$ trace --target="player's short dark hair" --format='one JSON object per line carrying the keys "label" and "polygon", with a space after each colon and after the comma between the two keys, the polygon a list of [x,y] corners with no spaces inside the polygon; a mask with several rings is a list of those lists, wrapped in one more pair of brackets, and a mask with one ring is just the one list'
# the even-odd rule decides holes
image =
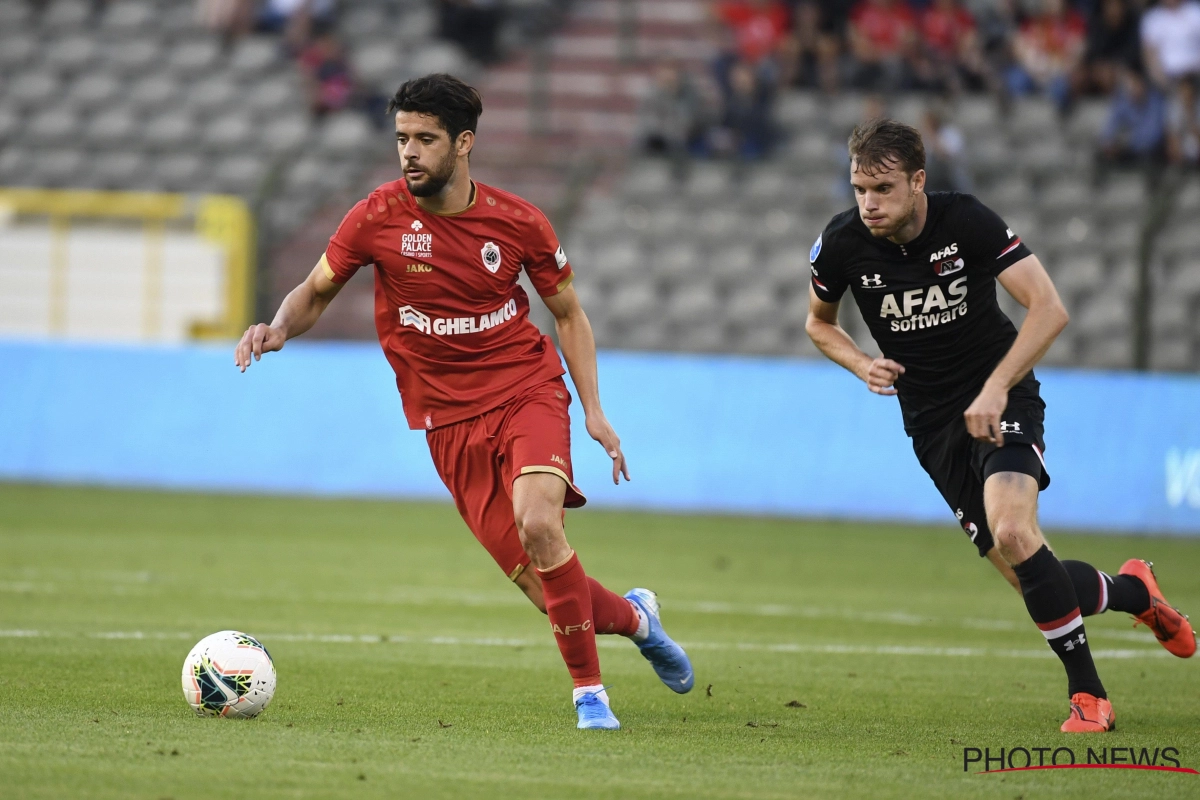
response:
{"label": "player's short dark hair", "polygon": [[912,127],[888,118],[876,118],[855,127],[848,141],[849,153],[858,170],[868,175],[896,166],[911,175],[925,168],[926,158],[925,150],[920,132]]}
{"label": "player's short dark hair", "polygon": [[461,80],[449,74],[437,73],[409,80],[401,85],[389,102],[387,112],[391,116],[400,111],[426,114],[436,117],[453,141],[464,131],[476,132],[478,119],[482,111],[482,101],[478,91]]}

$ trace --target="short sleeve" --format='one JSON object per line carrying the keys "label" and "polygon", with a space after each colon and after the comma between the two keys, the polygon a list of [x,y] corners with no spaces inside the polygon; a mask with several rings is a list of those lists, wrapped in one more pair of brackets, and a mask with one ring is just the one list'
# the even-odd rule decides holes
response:
{"label": "short sleeve", "polygon": [[359,267],[372,263],[374,258],[371,252],[371,239],[375,230],[368,217],[368,200],[364,199],[355,205],[347,214],[330,240],[325,253],[326,275],[336,283],[343,283],[353,276]]}
{"label": "short sleeve", "polygon": [[561,245],[548,220],[539,212],[534,212],[531,216],[526,237],[523,265],[525,270],[539,295],[543,297],[553,296],[564,290],[573,280],[573,270]]}
{"label": "short sleeve", "polygon": [[841,273],[841,265],[837,263],[826,240],[831,231],[827,228],[817,239],[810,249],[809,258],[812,286],[818,297],[825,302],[834,303],[839,301],[847,287]]}
{"label": "short sleeve", "polygon": [[970,258],[978,263],[985,271],[994,276],[1033,253],[1023,242],[1018,233],[1014,231],[993,211],[975,198],[970,197],[965,209],[965,217],[962,221],[961,229],[969,232]]}

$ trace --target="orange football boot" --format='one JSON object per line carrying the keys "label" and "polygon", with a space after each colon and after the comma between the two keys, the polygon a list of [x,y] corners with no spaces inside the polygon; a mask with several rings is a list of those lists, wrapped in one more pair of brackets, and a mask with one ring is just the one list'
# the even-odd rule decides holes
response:
{"label": "orange football boot", "polygon": [[1106,699],[1101,699],[1086,693],[1080,692],[1073,695],[1070,700],[1071,708],[1071,714],[1059,729],[1063,732],[1078,732],[1082,733],[1107,732],[1115,729],[1115,716],[1110,702]]}
{"label": "orange football boot", "polygon": [[1167,603],[1159,588],[1150,562],[1138,559],[1130,559],[1119,569],[1119,574],[1134,576],[1145,584],[1150,596],[1150,608],[1135,617],[1135,626],[1140,623],[1148,627],[1168,652],[1180,658],[1190,658],[1195,652],[1197,647],[1195,634],[1187,616]]}

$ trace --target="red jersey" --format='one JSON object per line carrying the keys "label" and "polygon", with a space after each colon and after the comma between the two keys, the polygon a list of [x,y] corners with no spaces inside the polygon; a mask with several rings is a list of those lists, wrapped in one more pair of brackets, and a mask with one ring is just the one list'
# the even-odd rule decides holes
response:
{"label": "red jersey", "polygon": [[786,7],[780,2],[772,2],[765,5],[752,4],[742,0],[729,0],[718,5],[717,15],[734,33],[740,55],[749,62],[756,63],[774,51],[790,27],[789,15]]}
{"label": "red jersey", "polygon": [[324,254],[329,279],[342,284],[361,266],[375,264],[375,317],[380,343],[395,373],[408,424],[414,429],[431,429],[477,416],[499,406],[533,386],[565,373],[553,342],[529,320],[529,298],[517,282],[522,267],[541,296],[554,296],[572,282],[573,272],[546,217],[534,206],[515,195],[475,182],[473,200],[466,210],[452,215],[437,214],[419,206],[401,179],[379,187],[347,213]]}
{"label": "red jersey", "polygon": [[928,9],[921,15],[920,28],[925,43],[940,54],[946,56],[953,55],[960,47],[962,40],[976,30],[972,16],[965,9],[958,7],[947,9],[934,6]]}
{"label": "red jersey", "polygon": [[916,17],[906,3],[899,0],[891,5],[877,5],[868,1],[859,4],[852,12],[850,21],[855,30],[868,41],[880,56],[894,56],[901,53],[913,35],[916,28]]}

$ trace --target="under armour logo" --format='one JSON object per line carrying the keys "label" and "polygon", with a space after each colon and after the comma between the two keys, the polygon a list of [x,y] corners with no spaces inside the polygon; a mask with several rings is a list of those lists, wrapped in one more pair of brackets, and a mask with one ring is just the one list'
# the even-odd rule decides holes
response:
{"label": "under armour logo", "polygon": [[1086,643],[1085,635],[1081,632],[1078,636],[1068,639],[1064,643],[1064,649],[1067,651],[1074,651],[1076,644],[1076,642],[1081,645]]}
{"label": "under armour logo", "polygon": [[411,223],[411,227],[413,231],[420,231],[423,227],[423,223],[419,220],[415,220]]}
{"label": "under armour logo", "polygon": [[864,287],[883,287],[883,282],[880,274],[875,274],[873,277],[865,275],[860,276]]}
{"label": "under armour logo", "polygon": [[1000,424],[1000,433],[1010,433],[1021,434],[1022,432],[1019,422],[1006,422],[1002,421]]}

